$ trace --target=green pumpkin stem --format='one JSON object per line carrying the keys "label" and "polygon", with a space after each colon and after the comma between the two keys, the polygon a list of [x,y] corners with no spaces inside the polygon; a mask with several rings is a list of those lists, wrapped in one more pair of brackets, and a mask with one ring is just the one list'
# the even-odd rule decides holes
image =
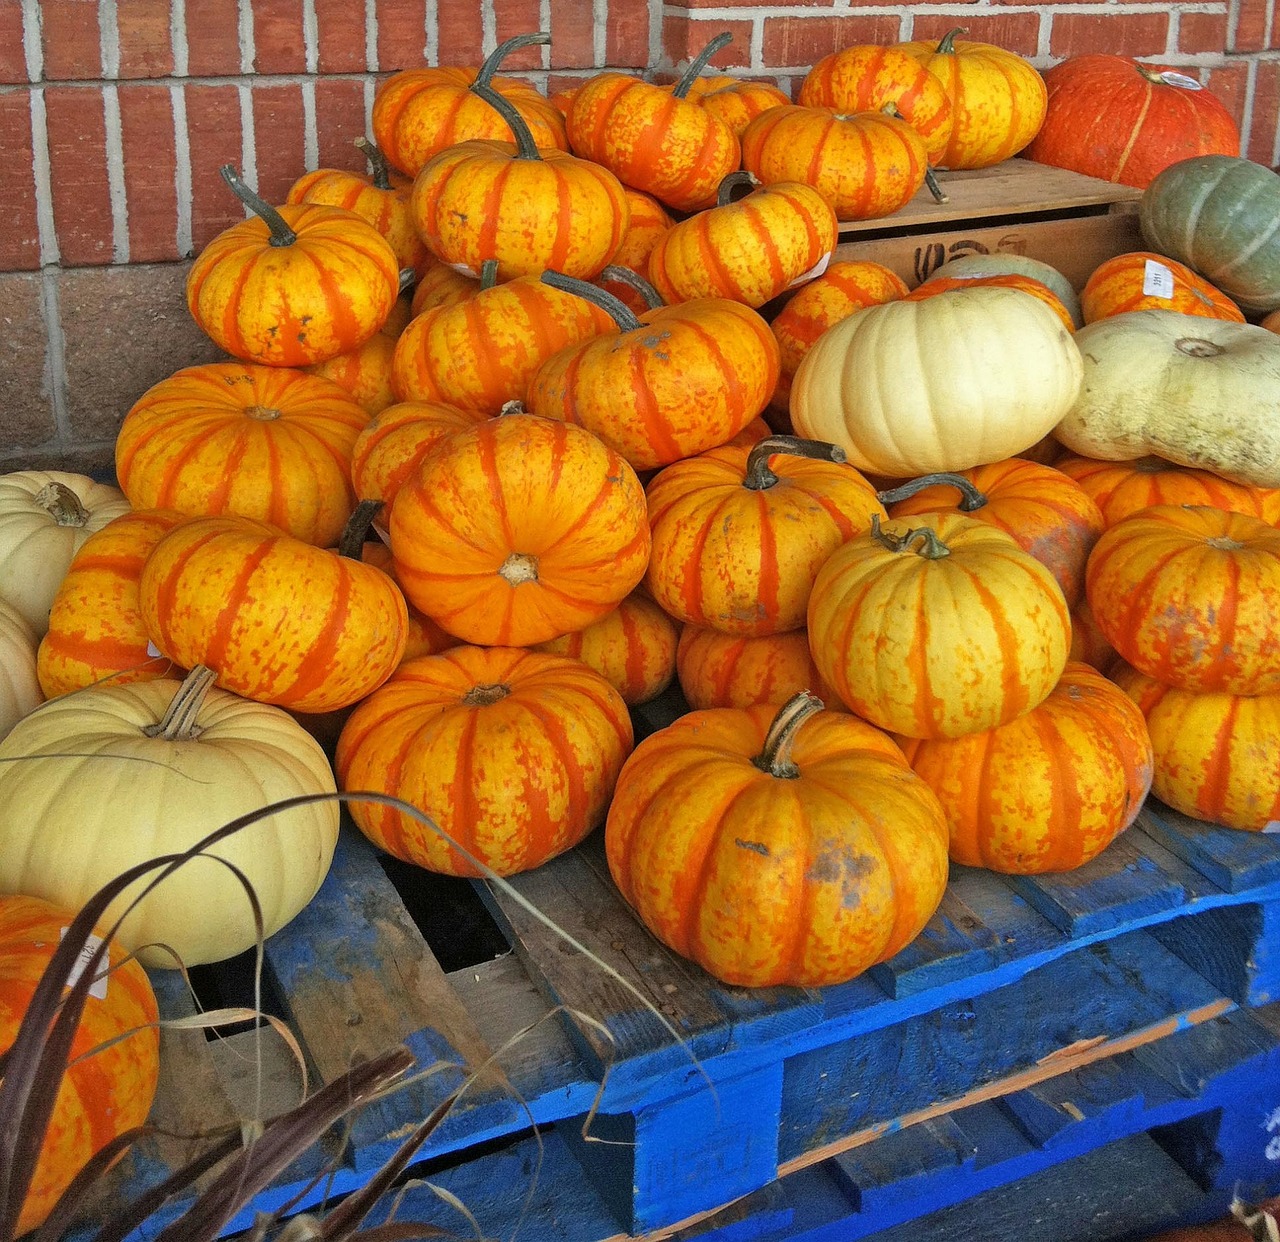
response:
{"label": "green pumpkin stem", "polygon": [[839,464],[847,461],[847,455],[839,446],[826,442],[785,435],[773,435],[758,441],[751,449],[747,459],[743,486],[750,490],[761,491],[771,488],[779,482],[779,478],[769,467],[769,458],[776,453],[827,461]]}
{"label": "green pumpkin stem", "polygon": [[532,44],[549,42],[549,36],[544,34],[528,34],[514,37],[500,46],[487,60],[469,89],[498,113],[511,131],[516,145],[516,159],[538,160],[542,158],[528,125],[516,106],[494,89],[490,81],[500,59],[515,48]]}
{"label": "green pumpkin stem", "polygon": [[539,278],[540,282],[554,288],[583,298],[604,310],[618,325],[621,331],[628,331],[641,327],[642,323],[632,310],[620,299],[595,285],[554,271],[544,271]]}
{"label": "green pumpkin stem", "polygon": [[234,166],[227,164],[219,169],[221,177],[239,200],[267,224],[270,232],[270,246],[283,247],[291,245],[297,240],[297,235],[277,209],[269,204],[245,184],[239,176]]}
{"label": "green pumpkin stem", "polygon": [[[912,528],[899,537],[882,529],[878,514],[872,514],[870,537],[893,553],[912,551],[923,558],[932,560],[941,559],[950,555],[950,550],[933,529],[926,527]],[[919,547],[913,547],[917,542]]]}
{"label": "green pumpkin stem", "polygon": [[189,672],[171,701],[162,719],[158,722],[144,727],[142,731],[146,736],[176,742],[196,740],[203,730],[196,723],[207,694],[217,678],[217,672],[205,665],[196,665]]}
{"label": "green pumpkin stem", "polygon": [[34,502],[46,511],[58,527],[83,527],[88,523],[89,514],[75,492],[64,484],[57,481],[50,481],[35,494]]}
{"label": "green pumpkin stem", "polygon": [[390,166],[389,162],[379,148],[365,137],[361,136],[354,139],[354,144],[364,155],[371,168],[372,182],[375,188],[385,191],[391,189],[390,176]]}
{"label": "green pumpkin stem", "polygon": [[550,43],[550,35],[544,32],[519,34],[502,42],[484,61],[478,71],[471,90],[478,86],[485,88],[489,87],[502,61],[509,55],[515,51],[528,46],[545,45]]}
{"label": "green pumpkin stem", "polygon": [[363,558],[363,547],[367,539],[373,520],[385,505],[381,499],[364,499],[359,502],[344,527],[339,540],[338,549],[339,555],[360,562]]}
{"label": "green pumpkin stem", "polygon": [[482,261],[480,277],[480,290],[484,291],[492,288],[496,285],[499,266],[498,259],[490,258]]}
{"label": "green pumpkin stem", "polygon": [[955,27],[947,32],[940,41],[935,54],[951,55],[955,54],[954,41],[957,36],[969,33],[968,27]]}
{"label": "green pumpkin stem", "polygon": [[738,170],[725,176],[721,181],[717,189],[717,206],[726,206],[732,202],[734,193],[745,186],[749,187],[748,192],[760,185],[759,181],[749,170]]}
{"label": "green pumpkin stem", "polygon": [[708,43],[698,55],[690,63],[672,90],[672,95],[678,98],[684,98],[712,57],[720,50],[732,42],[733,36],[731,32],[723,32]]}
{"label": "green pumpkin stem", "polygon": [[[949,197],[942,189],[932,165],[926,162],[925,183],[936,203],[943,204],[950,202]],[[881,111],[898,119],[909,125],[910,123],[900,111],[895,101],[885,105]]]}
{"label": "green pumpkin stem", "polygon": [[611,264],[602,269],[597,279],[626,285],[640,295],[650,309],[656,309],[665,305],[662,296],[651,283],[638,273],[624,266]]}
{"label": "green pumpkin stem", "polygon": [[924,475],[892,489],[876,493],[878,500],[886,506],[911,497],[930,486],[937,485],[948,485],[957,488],[963,495],[958,507],[961,512],[968,513],[983,507],[987,502],[987,498],[970,480],[959,474],[947,472],[938,472]]}
{"label": "green pumpkin stem", "polygon": [[797,779],[801,772],[790,757],[795,738],[801,724],[811,716],[824,709],[825,705],[822,700],[805,689],[794,696],[782,705],[769,728],[762,752],[751,761],[756,767],[778,779]]}

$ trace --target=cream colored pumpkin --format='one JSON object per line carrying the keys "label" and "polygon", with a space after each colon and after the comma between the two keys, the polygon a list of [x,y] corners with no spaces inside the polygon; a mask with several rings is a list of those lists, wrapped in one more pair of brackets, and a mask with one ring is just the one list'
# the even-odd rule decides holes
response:
{"label": "cream colored pumpkin", "polygon": [[121,490],[76,473],[30,470],[0,475],[0,598],[16,607],[41,638],[47,630],[49,611],[57,589],[80,545],[94,532],[131,509]]}
{"label": "cream colored pumpkin", "polygon": [[4,737],[18,720],[44,701],[37,674],[37,656],[38,640],[31,626],[15,607],[0,599],[0,738]]}
{"label": "cream colored pumpkin", "polygon": [[1044,303],[1021,291],[994,287],[963,288],[921,301],[895,301],[862,309],[826,330],[803,359],[793,382],[790,413],[797,435],[839,444],[855,468],[888,478],[904,478],[935,471],[955,471],[1008,458],[1034,445],[1055,426],[1076,398],[1083,370],[1078,348],[1058,316]]}
{"label": "cream colored pumpkin", "polygon": [[1260,327],[1155,309],[1122,313],[1088,325],[1075,335],[1085,363],[1081,393],[1053,434],[1076,454],[1103,461],[1134,460],[1151,454],[1184,466],[1208,470],[1236,482],[1267,488],[1280,487],[1280,337]]}
{"label": "cream colored pumpkin", "polygon": [[[328,760],[317,742],[284,711],[212,687],[212,673],[196,669],[185,683],[163,680],[88,688],[55,698],[22,719],[0,743],[0,806],[22,810],[0,817],[0,892],[23,893],[76,909],[103,884],[137,863],[186,849],[233,818],[295,795],[333,793],[336,787]],[[148,966],[173,967],[175,958],[154,944],[168,944],[187,966],[233,957],[255,944],[255,923],[245,891],[228,867],[212,858],[199,858],[163,880],[127,917],[119,936]],[[209,853],[233,863],[248,876],[261,904],[266,936],[281,928],[311,900],[327,873],[338,836],[338,801],[321,800],[267,817],[219,843]],[[111,906],[107,917],[118,917],[143,885],[134,886]]]}

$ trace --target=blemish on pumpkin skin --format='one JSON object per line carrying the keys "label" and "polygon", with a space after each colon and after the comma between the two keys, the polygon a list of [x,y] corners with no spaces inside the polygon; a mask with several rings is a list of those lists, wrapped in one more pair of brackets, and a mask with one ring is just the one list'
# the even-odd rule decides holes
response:
{"label": "blemish on pumpkin skin", "polygon": [[763,842],[750,842],[739,839],[735,839],[735,845],[740,848],[752,851],[764,857],[771,857],[770,849]]}

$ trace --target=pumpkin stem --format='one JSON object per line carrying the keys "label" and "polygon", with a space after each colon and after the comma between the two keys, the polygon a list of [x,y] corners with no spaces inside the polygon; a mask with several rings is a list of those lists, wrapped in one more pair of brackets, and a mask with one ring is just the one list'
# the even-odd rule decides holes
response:
{"label": "pumpkin stem", "polygon": [[[925,183],[936,203],[943,204],[950,202],[949,197],[942,189],[932,165],[926,162]],[[896,102],[890,102],[883,107],[881,111],[910,125],[898,107]]]}
{"label": "pumpkin stem", "polygon": [[363,136],[359,136],[354,141],[354,145],[363,153],[371,168],[373,183],[374,187],[385,192],[391,188],[390,177],[390,165],[385,156],[376,145]]}
{"label": "pumpkin stem", "polygon": [[[511,130],[516,147],[516,158],[524,160],[541,160],[540,152],[529,128],[516,106],[494,89],[488,79],[493,76],[491,69],[488,77],[478,76],[469,89],[498,112]],[[515,46],[523,46],[529,43],[549,43],[549,35],[539,34],[518,36],[503,44],[486,62],[486,66],[504,49],[513,50]]]}
{"label": "pumpkin stem", "polygon": [[745,186],[749,188],[748,192],[761,184],[757,178],[748,170],[739,170],[726,175],[720,182],[717,191],[717,206],[726,206],[732,202],[734,193]]}
{"label": "pumpkin stem", "polygon": [[934,54],[955,54],[954,41],[957,36],[969,33],[968,27],[957,27],[948,31],[941,40]]}
{"label": "pumpkin stem", "polygon": [[640,320],[629,307],[614,295],[588,282],[553,271],[544,271],[539,278],[540,282],[554,288],[583,298],[604,310],[618,325],[621,331],[629,331],[643,326]]}
{"label": "pumpkin stem", "polygon": [[886,506],[911,497],[928,487],[935,485],[948,485],[956,487],[963,495],[958,507],[961,512],[971,512],[984,506],[987,502],[987,497],[968,479],[962,475],[948,472],[925,474],[893,489],[877,492],[877,499]]}
{"label": "pumpkin stem", "polygon": [[[912,528],[901,536],[882,530],[878,514],[872,514],[870,536],[892,553],[914,551],[923,558],[932,560],[941,559],[950,555],[950,549],[942,541],[935,531],[928,527]],[[919,547],[910,546],[918,542]]]}
{"label": "pumpkin stem", "polygon": [[780,479],[769,467],[769,459],[774,454],[785,454],[829,461],[839,464],[848,460],[845,451],[838,446],[830,443],[786,435],[777,435],[764,438],[751,447],[747,460],[743,486],[750,490],[761,491],[774,487]]}
{"label": "pumpkin stem", "polygon": [[277,209],[269,204],[245,184],[240,178],[234,166],[227,164],[220,168],[220,176],[240,201],[267,224],[270,232],[270,246],[283,247],[291,245],[297,240],[297,235]]}
{"label": "pumpkin stem", "polygon": [[640,295],[650,309],[660,308],[665,305],[661,295],[643,276],[631,269],[620,265],[606,265],[598,275],[597,279],[625,284]]}
{"label": "pumpkin stem", "polygon": [[483,260],[481,267],[480,280],[480,291],[485,291],[494,287],[497,283],[497,277],[499,265],[498,260],[494,258]]}
{"label": "pumpkin stem", "polygon": [[720,50],[732,42],[733,36],[731,32],[723,32],[708,43],[690,63],[672,90],[672,95],[678,98],[684,98],[711,58]]}
{"label": "pumpkin stem", "polygon": [[512,552],[498,570],[499,575],[513,588],[525,583],[538,581],[538,562],[536,557],[529,554]]}
{"label": "pumpkin stem", "polygon": [[506,684],[496,683],[474,686],[462,699],[463,704],[469,706],[486,706],[500,701],[511,693],[510,687]]}
{"label": "pumpkin stem", "polygon": [[478,85],[483,88],[489,87],[502,61],[511,53],[523,47],[548,44],[550,40],[549,34],[541,32],[516,35],[499,44],[480,66],[471,89]]}
{"label": "pumpkin stem", "polygon": [[196,722],[208,692],[216,680],[218,674],[212,669],[203,665],[196,665],[189,672],[171,701],[162,719],[158,722],[144,727],[142,732],[148,737],[158,737],[171,742],[192,741],[198,738],[203,731]]}
{"label": "pumpkin stem", "polygon": [[381,499],[364,499],[358,503],[343,529],[339,540],[338,549],[339,555],[356,561],[361,561],[364,546],[373,520],[385,504]]}
{"label": "pumpkin stem", "polygon": [[811,716],[822,710],[825,705],[822,700],[805,689],[794,696],[781,706],[768,731],[762,752],[751,761],[758,768],[779,779],[797,779],[801,772],[791,759],[792,747],[800,725]]}
{"label": "pumpkin stem", "polygon": [[61,482],[51,480],[35,494],[34,502],[44,509],[59,527],[85,527],[90,515],[74,491]]}

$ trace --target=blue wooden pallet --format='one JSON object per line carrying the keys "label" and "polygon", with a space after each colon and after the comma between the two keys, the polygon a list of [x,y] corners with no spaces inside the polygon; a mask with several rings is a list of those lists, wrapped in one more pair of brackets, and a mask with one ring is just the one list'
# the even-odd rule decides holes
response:
{"label": "blue wooden pallet", "polygon": [[[609,878],[599,832],[573,851],[511,882],[517,895],[546,913],[617,973],[605,975],[536,919],[512,893],[480,886],[513,952],[445,974],[369,843],[347,824],[326,883],[306,911],[266,943],[264,983],[305,1053],[313,1085],[334,1080],[355,1060],[404,1042],[426,1071],[300,1161],[254,1206],[268,1208],[362,1186],[415,1123],[480,1070],[422,1154],[436,1161],[474,1162],[503,1144],[514,1150],[536,1133],[569,1153],[621,1235],[668,1229],[810,1169],[949,1131],[947,1122],[1057,1082],[1280,997],[1280,839],[1196,823],[1150,802],[1135,825],[1093,863],[1068,875],[1016,879],[956,866],[940,909],[921,935],[891,961],[837,988],[749,990],[722,986],[657,943],[632,915]],[[179,1136],[237,1121],[242,1112],[225,1088],[226,1070],[200,1032],[167,1031],[155,1121]],[[121,1168],[119,1194],[133,1195],[191,1154],[198,1143],[157,1136]],[[170,973],[155,975],[164,1013],[176,1017],[192,1008],[183,984]],[[1033,1146],[1046,1152],[1056,1143],[1041,1117]]]}

